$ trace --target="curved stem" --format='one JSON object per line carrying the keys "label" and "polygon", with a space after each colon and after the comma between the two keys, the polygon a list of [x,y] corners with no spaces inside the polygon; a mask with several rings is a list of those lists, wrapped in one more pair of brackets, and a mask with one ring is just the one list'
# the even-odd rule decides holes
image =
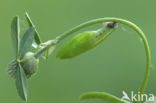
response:
{"label": "curved stem", "polygon": [[138,33],[141,38],[142,38],[146,53],[146,59],[147,63],[146,66],[146,70],[143,82],[142,83],[140,90],[140,93],[143,94],[147,84],[148,80],[148,79],[150,72],[151,58],[150,51],[147,39],[146,38],[146,37],[143,32],[138,26],[131,22],[123,19],[117,18],[111,18],[107,17],[109,18],[101,18],[92,20],[81,24],[60,35],[61,36],[56,37],[56,39],[55,43],[53,43],[50,45],[48,46],[53,46],[53,45],[58,43],[65,38],[70,35],[77,31],[78,31],[83,28],[90,26],[94,24],[106,22],[112,21],[110,22],[116,22],[120,23],[125,24],[132,28]]}
{"label": "curved stem", "polygon": [[64,33],[56,38],[59,42],[60,41],[71,34],[72,34],[77,31],[85,27],[90,26],[94,24],[105,22],[113,21],[111,22],[117,22],[128,25],[129,26],[135,30],[139,35],[142,39],[145,47],[146,55],[147,64],[146,65],[146,71],[144,79],[142,85],[140,89],[140,92],[141,94],[145,92],[144,91],[146,87],[148,80],[148,79],[150,72],[151,58],[150,51],[147,39],[146,38],[146,37],[143,32],[138,26],[131,22],[123,19],[115,18],[99,18],[101,19],[97,19],[89,21],[79,25],[68,31]]}

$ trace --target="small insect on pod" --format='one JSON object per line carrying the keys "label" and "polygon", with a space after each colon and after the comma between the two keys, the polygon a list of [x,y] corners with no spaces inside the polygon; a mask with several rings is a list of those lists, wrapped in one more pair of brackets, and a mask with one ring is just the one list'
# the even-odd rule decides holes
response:
{"label": "small insect on pod", "polygon": [[58,51],[57,58],[61,59],[72,58],[81,54],[95,47],[103,41],[115,30],[117,23],[115,22],[105,22],[107,23],[103,23],[103,27],[95,31],[89,31],[81,33],[72,38],[68,43],[67,41],[67,45],[66,43],[63,48],[62,48]]}

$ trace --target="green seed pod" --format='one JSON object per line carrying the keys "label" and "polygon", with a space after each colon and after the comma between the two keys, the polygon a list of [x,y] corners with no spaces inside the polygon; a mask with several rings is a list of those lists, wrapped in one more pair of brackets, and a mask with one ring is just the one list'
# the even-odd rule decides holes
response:
{"label": "green seed pod", "polygon": [[90,31],[81,33],[72,38],[63,48],[61,48],[57,55],[57,58],[64,59],[68,58],[72,58],[81,54],[82,53],[83,53],[95,47],[108,37],[112,32],[114,29],[116,25],[116,23],[112,22],[108,22],[110,23],[105,23],[103,28],[100,29],[96,31]]}
{"label": "green seed pod", "polygon": [[23,62],[22,61],[22,66],[27,77],[28,78],[30,78],[32,75],[33,74],[37,72],[38,65],[39,61],[39,59],[38,59],[32,56],[34,56],[34,53],[30,52],[28,52],[26,53],[24,58],[31,57],[33,57],[29,59]]}

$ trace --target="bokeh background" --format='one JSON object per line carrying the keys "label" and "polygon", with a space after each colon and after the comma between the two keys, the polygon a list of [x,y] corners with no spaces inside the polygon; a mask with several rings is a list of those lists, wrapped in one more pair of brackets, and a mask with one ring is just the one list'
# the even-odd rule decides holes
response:
{"label": "bokeh background", "polygon": [[[96,103],[104,103],[100,100],[79,101],[79,97],[83,92],[97,91],[102,92],[104,91],[115,95],[121,98],[123,90],[130,94],[131,90],[137,92],[142,82],[145,71],[146,62],[145,55],[144,47],[142,42],[138,35],[130,28],[124,25],[120,24],[117,29],[107,40],[97,47],[82,55],[76,58],[67,60],[60,60],[56,59],[56,54],[59,48],[62,47],[65,42],[71,38],[71,36],[58,45],[58,47],[52,55],[46,61],[41,58],[38,73],[29,80],[28,81],[28,103]],[[8,76],[7,71],[7,64],[14,58],[14,54],[10,36],[10,24],[12,19],[15,15],[19,15],[21,19],[22,33],[26,30],[27,25],[25,23],[24,14],[26,11],[29,13],[39,32],[43,41],[49,40],[54,38],[65,31],[79,24],[92,19],[106,17],[117,17],[126,19],[131,21],[137,24],[145,33],[148,39],[151,48],[152,58],[152,66],[151,74],[146,93],[152,93],[156,95],[156,46],[155,48],[156,40],[156,14],[155,12],[156,8],[155,3],[156,5],[156,0],[1,0],[0,3],[0,48],[0,103],[24,103],[19,97],[16,92],[15,81]],[[89,28],[84,29],[80,31],[93,30],[101,25],[99,25]]]}

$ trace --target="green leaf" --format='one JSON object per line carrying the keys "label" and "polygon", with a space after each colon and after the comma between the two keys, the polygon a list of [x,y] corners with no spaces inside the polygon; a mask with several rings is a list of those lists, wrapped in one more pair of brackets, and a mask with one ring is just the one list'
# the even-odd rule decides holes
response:
{"label": "green leaf", "polygon": [[22,67],[19,63],[18,65],[18,69],[16,75],[16,85],[17,91],[19,95],[23,100],[27,101],[27,87],[26,76]]}
{"label": "green leaf", "polygon": [[17,16],[13,18],[11,25],[11,35],[13,44],[15,51],[16,59],[17,57],[19,48],[20,36],[20,30],[19,17]]}
{"label": "green leaf", "polygon": [[114,96],[107,93],[101,92],[94,92],[92,93],[86,93],[80,96],[81,101],[82,100],[93,99],[101,99],[108,103],[128,103],[124,101],[119,98]]}
{"label": "green leaf", "polygon": [[[28,13],[26,11],[25,16],[29,25],[29,27],[34,27],[35,28],[35,27]],[[42,43],[41,42],[41,40],[39,34],[36,29],[35,30],[35,42],[38,44]]]}
{"label": "green leaf", "polygon": [[28,53],[28,50],[32,47],[32,43],[34,39],[35,31],[33,27],[32,27],[28,29],[25,33],[20,43],[19,56],[20,58],[24,58],[22,57],[24,56],[27,51]]}

